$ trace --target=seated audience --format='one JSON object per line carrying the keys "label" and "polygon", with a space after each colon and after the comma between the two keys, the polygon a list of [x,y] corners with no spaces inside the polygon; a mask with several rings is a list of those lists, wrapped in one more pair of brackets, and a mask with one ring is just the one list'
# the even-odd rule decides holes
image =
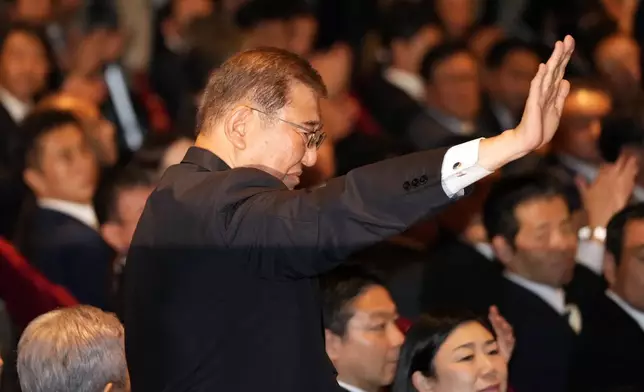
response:
{"label": "seated audience", "polygon": [[322,281],[323,293],[323,313],[326,343],[326,351],[338,374],[338,383],[344,390],[352,392],[376,392],[393,381],[399,354],[399,350],[404,338],[396,323],[398,316],[396,307],[382,280],[358,265],[347,265],[339,267],[324,277]]}
{"label": "seated audience", "polygon": [[0,73],[0,236],[12,237],[20,208],[26,190],[21,180],[20,166],[22,160],[20,148],[23,140],[19,125],[32,109],[38,94],[42,92],[46,86],[49,68],[45,38],[40,30],[30,25],[19,23],[4,25],[0,24]]}
{"label": "seated audience", "polygon": [[[493,247],[495,255],[505,268],[502,279],[490,286],[490,290],[496,290],[497,302],[500,311],[513,327],[518,344],[509,364],[511,385],[519,391],[566,391],[572,352],[576,337],[583,326],[579,303],[588,303],[601,293],[603,282],[591,273],[584,274],[576,272],[586,268],[575,262],[577,246],[577,235],[572,223],[570,211],[562,192],[557,186],[542,175],[535,175],[502,179],[492,187],[483,210],[483,220],[488,237]],[[575,293],[584,293],[583,297],[574,296],[566,291],[574,277],[585,290],[575,290]]]}
{"label": "seated audience", "polygon": [[400,357],[392,392],[475,392],[486,391],[505,392],[508,388],[508,367],[506,359],[502,356],[493,331],[487,324],[470,317],[443,317],[437,318],[425,316],[419,320],[410,328],[400,352]]}
{"label": "seated audience", "polygon": [[477,60],[465,45],[455,43],[439,45],[426,54],[421,64],[421,74],[425,81],[425,110],[415,118],[408,129],[408,137],[414,148],[418,150],[447,146],[457,142],[493,134],[482,122],[481,113],[481,90],[479,78],[479,68]]}
{"label": "seated audience", "polygon": [[426,52],[440,41],[441,36],[436,27],[431,25],[431,20],[420,5],[409,2],[395,2],[387,9],[386,18],[381,29],[381,39],[387,53],[387,62],[383,66],[384,70],[368,77],[360,86],[359,92],[361,100],[385,132],[401,140],[407,138],[404,133],[413,119],[422,111],[425,94],[424,82],[420,72],[422,59]]}
{"label": "seated audience", "polygon": [[641,374],[641,367],[644,362],[644,262],[644,204],[640,203],[626,208],[611,219],[607,229],[606,247],[608,251],[604,272],[611,288],[588,310],[575,356],[575,364],[572,376],[572,391],[604,391],[630,387],[634,390],[644,390],[644,379]]}
{"label": "seated audience", "polygon": [[93,307],[81,305],[52,311],[41,316],[32,321],[22,334],[18,346],[17,366],[22,392],[46,392],[57,391],[90,392],[129,392],[130,386],[125,356],[123,327],[116,317]]}
{"label": "seated audience", "polygon": [[18,246],[27,259],[52,282],[64,286],[82,303],[104,308],[108,306],[109,283],[113,252],[100,236],[97,217],[92,202],[97,184],[97,162],[78,120],[68,112],[54,111],[39,111],[28,118],[23,125],[23,131],[29,136],[25,157],[24,180],[35,195],[37,206],[30,215],[18,240]]}
{"label": "seated audience", "polygon": [[114,263],[114,292],[116,296],[115,309],[119,315],[123,305],[121,292],[123,279],[122,272],[133,235],[142,212],[149,196],[154,188],[153,176],[141,169],[133,166],[127,166],[122,172],[118,174],[109,192],[105,221],[101,226],[101,232],[104,239],[116,252],[116,259]]}

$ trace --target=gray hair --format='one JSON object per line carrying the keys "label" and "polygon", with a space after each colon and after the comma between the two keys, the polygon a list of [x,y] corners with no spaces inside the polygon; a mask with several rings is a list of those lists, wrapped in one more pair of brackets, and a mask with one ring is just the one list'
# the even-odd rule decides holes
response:
{"label": "gray hair", "polygon": [[17,368],[21,387],[24,392],[66,391],[83,392],[102,392],[107,384],[113,383],[113,390],[128,390],[129,380],[124,347],[124,328],[115,316],[90,306],[83,305],[52,311],[42,315],[32,321],[27,327],[21,337],[18,346]]}

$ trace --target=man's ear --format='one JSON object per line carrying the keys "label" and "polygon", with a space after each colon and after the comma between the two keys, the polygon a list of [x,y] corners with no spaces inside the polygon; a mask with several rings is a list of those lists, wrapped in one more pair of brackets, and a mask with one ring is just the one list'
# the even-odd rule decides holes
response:
{"label": "man's ear", "polygon": [[325,329],[325,344],[326,352],[330,360],[335,363],[335,361],[340,357],[340,351],[342,343],[342,338],[334,333],[328,329]]}
{"label": "man's ear", "polygon": [[419,371],[415,371],[412,375],[411,380],[413,385],[418,392],[433,392],[435,389],[435,383],[433,380],[426,377]]}
{"label": "man's ear", "polygon": [[500,260],[504,266],[508,267],[512,260],[514,253],[514,251],[506,239],[498,235],[493,237],[491,243],[495,254],[498,260]]}
{"label": "man's ear", "polygon": [[26,184],[34,193],[37,197],[43,195],[47,193],[47,187],[46,182],[44,176],[41,171],[33,168],[26,168],[23,173],[23,178]]}
{"label": "man's ear", "polygon": [[609,252],[605,252],[603,267],[603,274],[610,287],[614,286],[616,280],[617,270],[617,266],[614,255]]}
{"label": "man's ear", "polygon": [[249,108],[244,106],[240,106],[233,110],[229,117],[224,121],[224,131],[227,138],[237,149],[242,150],[246,148],[246,141],[245,137],[249,129],[248,127],[249,123],[252,119],[252,110]]}
{"label": "man's ear", "polygon": [[121,250],[120,231],[120,226],[115,223],[111,222],[107,222],[100,226],[100,231],[103,238],[105,242],[109,244],[114,250],[119,251]]}

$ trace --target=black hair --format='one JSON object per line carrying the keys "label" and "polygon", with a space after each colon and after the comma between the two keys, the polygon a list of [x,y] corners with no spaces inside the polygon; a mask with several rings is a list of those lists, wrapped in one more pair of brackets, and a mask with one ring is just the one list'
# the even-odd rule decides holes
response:
{"label": "black hair", "polygon": [[49,47],[45,32],[41,27],[30,23],[19,21],[10,23],[0,29],[0,52],[2,51],[7,40],[12,34],[21,33],[37,39],[43,47],[48,57],[49,55]]}
{"label": "black hair", "polygon": [[277,20],[286,21],[298,16],[313,14],[312,10],[299,0],[251,0],[240,7],[235,16],[235,20],[238,27],[242,29],[251,29],[266,21],[275,21]]}
{"label": "black hair", "polygon": [[517,207],[526,202],[533,200],[560,196],[565,198],[565,195],[558,182],[543,173],[531,173],[520,175],[510,176],[501,179],[492,186],[483,207],[483,221],[489,240],[497,236],[502,236],[509,244],[514,245],[515,238],[520,229],[515,213]]}
{"label": "black hair", "polygon": [[627,223],[633,220],[639,220],[644,219],[644,203],[638,203],[625,208],[612,217],[607,226],[606,244],[606,248],[614,257],[616,264],[619,264],[622,254],[622,250],[624,235],[624,231]]}
{"label": "black hair", "polygon": [[118,211],[118,200],[122,192],[140,187],[153,187],[156,181],[150,172],[135,164],[130,164],[124,168],[115,176],[114,180],[110,185],[106,202],[105,221],[119,221],[121,218]]}
{"label": "black hair", "polygon": [[412,375],[419,370],[425,377],[435,377],[434,358],[442,345],[455,329],[468,322],[476,322],[480,324],[496,337],[492,328],[487,321],[468,313],[454,314],[450,315],[436,316],[423,315],[414,323],[408,331],[400,352],[398,364],[393,384],[392,392],[417,392],[412,382]]}
{"label": "black hair", "polygon": [[73,125],[77,127],[81,132],[83,128],[81,123],[73,113],[68,111],[54,109],[38,110],[27,116],[20,126],[24,141],[22,149],[24,160],[22,169],[39,167],[41,150],[40,141],[46,135],[64,126]]}
{"label": "black hair", "polygon": [[465,43],[461,42],[450,42],[437,45],[427,53],[423,58],[421,66],[421,76],[427,81],[432,81],[436,68],[444,62],[456,55],[464,53],[474,57],[471,51]]}
{"label": "black hair", "polygon": [[420,4],[407,1],[394,2],[383,14],[381,22],[380,31],[383,46],[390,46],[393,41],[399,39],[408,40],[415,36],[420,30],[431,23],[432,19]]}
{"label": "black hair", "polygon": [[602,120],[601,133],[598,144],[603,158],[609,162],[615,162],[618,158],[621,152],[624,147],[634,145],[644,147],[644,130],[638,122],[629,117],[609,117]]}
{"label": "black hair", "polygon": [[490,49],[485,59],[485,64],[488,69],[497,69],[501,67],[507,58],[507,57],[516,52],[521,51],[526,51],[532,53],[542,61],[541,51],[539,50],[537,46],[529,42],[514,38],[510,38],[508,39],[504,39],[494,44]]}
{"label": "black hair", "polygon": [[324,327],[336,335],[343,337],[345,335],[347,323],[354,316],[351,307],[352,302],[369,288],[375,286],[381,286],[385,287],[385,283],[376,273],[357,263],[351,263],[339,267],[322,277],[321,284],[323,301],[323,313]]}

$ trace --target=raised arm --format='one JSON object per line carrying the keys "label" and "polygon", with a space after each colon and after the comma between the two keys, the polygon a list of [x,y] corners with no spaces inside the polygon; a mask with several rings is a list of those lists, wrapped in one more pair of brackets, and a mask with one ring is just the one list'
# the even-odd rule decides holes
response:
{"label": "raised arm", "polygon": [[471,141],[448,149],[415,153],[359,168],[342,177],[334,179],[314,190],[304,191],[286,191],[280,181],[255,169],[234,169],[244,173],[248,181],[240,183],[238,187],[240,194],[253,187],[266,187],[276,189],[251,196],[238,203],[224,236],[231,247],[254,253],[249,259],[251,269],[266,277],[297,277],[312,276],[328,270],[355,251],[403,231],[414,223],[434,213],[447,204],[456,196],[463,194],[465,188],[507,163],[523,156],[551,140],[558,125],[562,107],[570,86],[562,77],[575,43],[570,36],[563,42],[557,42],[553,54],[546,65],[541,65],[533,82],[522,120],[519,126],[496,137]]}

